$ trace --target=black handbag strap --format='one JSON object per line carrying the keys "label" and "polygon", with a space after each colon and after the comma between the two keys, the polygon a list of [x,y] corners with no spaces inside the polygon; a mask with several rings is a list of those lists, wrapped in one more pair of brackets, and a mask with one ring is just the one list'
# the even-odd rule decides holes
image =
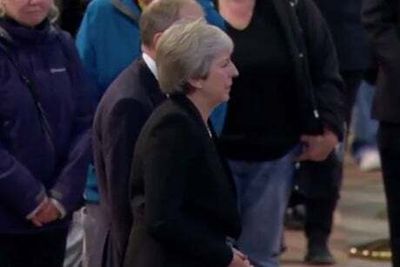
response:
{"label": "black handbag strap", "polygon": [[4,28],[0,27],[0,49],[3,50],[4,54],[14,67],[18,74],[20,78],[29,90],[31,96],[34,102],[38,115],[41,128],[47,139],[53,151],[55,151],[55,144],[54,144],[52,131],[45,111],[39,99],[38,91],[35,82],[24,73],[18,63],[11,55],[8,45],[14,43],[11,37],[8,33]]}

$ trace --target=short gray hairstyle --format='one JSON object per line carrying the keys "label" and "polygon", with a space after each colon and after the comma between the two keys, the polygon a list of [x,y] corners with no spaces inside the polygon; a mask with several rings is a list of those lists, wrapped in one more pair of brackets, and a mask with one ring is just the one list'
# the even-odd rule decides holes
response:
{"label": "short gray hairstyle", "polygon": [[201,11],[202,8],[196,1],[192,0],[157,0],[159,1],[154,1],[148,6],[144,10],[142,14],[139,22],[142,42],[145,46],[151,47],[153,40],[154,34],[160,33],[164,31],[168,28],[174,23],[180,19],[180,12],[182,8],[190,4],[198,6]]}
{"label": "short gray hairstyle", "polygon": [[233,50],[233,42],[227,34],[217,27],[207,24],[203,19],[193,21],[181,21],[175,24],[163,33],[159,41],[156,52],[156,61],[158,73],[158,78],[161,90],[166,94],[183,93],[187,94],[189,89],[188,82],[189,79],[198,79],[207,78],[211,64],[216,55],[226,49]]}
{"label": "short gray hairstyle", "polygon": [[[59,16],[59,10],[57,6],[53,2],[53,4],[50,9],[48,14],[47,17],[48,18],[50,22],[55,23],[57,20]],[[0,1],[0,18],[2,18],[6,16],[6,11],[1,0]]]}

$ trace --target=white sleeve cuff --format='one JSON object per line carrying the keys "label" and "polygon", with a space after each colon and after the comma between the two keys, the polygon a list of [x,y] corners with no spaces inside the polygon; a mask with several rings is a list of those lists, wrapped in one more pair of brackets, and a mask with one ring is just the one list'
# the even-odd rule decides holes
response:
{"label": "white sleeve cuff", "polygon": [[50,199],[50,200],[60,213],[60,219],[64,218],[66,215],[66,211],[63,205],[57,200],[53,198]]}

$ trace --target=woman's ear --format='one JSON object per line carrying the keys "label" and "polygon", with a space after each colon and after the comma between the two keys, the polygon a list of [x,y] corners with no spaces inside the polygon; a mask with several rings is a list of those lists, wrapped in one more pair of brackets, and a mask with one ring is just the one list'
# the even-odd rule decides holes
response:
{"label": "woman's ear", "polygon": [[195,89],[201,89],[203,86],[203,79],[199,78],[189,78],[188,80],[188,84],[191,85],[189,86]]}

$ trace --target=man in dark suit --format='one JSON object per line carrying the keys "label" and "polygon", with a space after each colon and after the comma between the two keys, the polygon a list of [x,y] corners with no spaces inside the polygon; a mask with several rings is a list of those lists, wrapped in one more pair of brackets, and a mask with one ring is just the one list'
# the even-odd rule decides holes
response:
{"label": "man in dark suit", "polygon": [[183,18],[198,18],[203,16],[202,8],[193,0],[171,0],[167,1],[157,1],[150,5],[142,14],[140,21],[143,54],[141,58],[135,61],[122,72],[106,91],[99,105],[95,116],[94,129],[94,154],[95,168],[99,179],[101,219],[98,223],[103,225],[108,233],[108,237],[101,253],[104,266],[121,266],[132,222],[132,216],[129,205],[128,182],[135,143],[142,127],[152,112],[165,98],[159,89],[157,79],[157,72],[154,60],[156,44],[161,33],[176,21]]}
{"label": "man in dark suit", "polygon": [[372,111],[373,117],[379,120],[378,139],[378,146],[380,153],[382,164],[383,179],[387,202],[389,224],[392,254],[392,263],[394,267],[400,266],[400,196],[399,192],[400,188],[400,31],[400,0],[364,0],[363,5],[362,19],[376,53],[380,68],[375,96]]}

